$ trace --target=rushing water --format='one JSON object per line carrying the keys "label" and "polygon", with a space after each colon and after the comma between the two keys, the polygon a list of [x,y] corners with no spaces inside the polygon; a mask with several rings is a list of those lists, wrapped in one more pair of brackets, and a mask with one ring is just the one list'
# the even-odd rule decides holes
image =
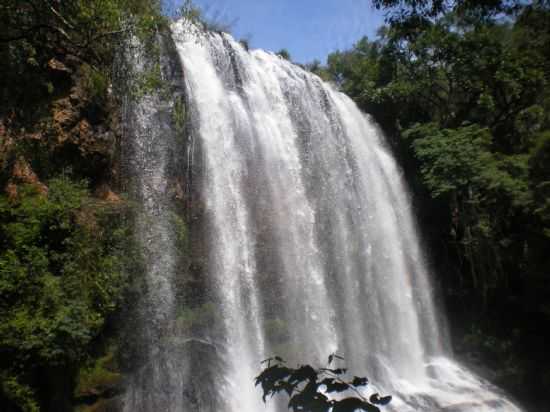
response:
{"label": "rushing water", "polygon": [[[206,33],[183,20],[171,26],[178,61],[182,66],[192,144],[182,163],[197,170],[196,186],[204,217],[192,230],[200,231],[205,243],[203,278],[214,320],[193,339],[213,349],[198,349],[186,345],[166,350],[163,362],[151,355],[149,370],[160,375],[150,387],[134,385],[126,402],[127,411],[176,411],[210,411],[253,412],[278,409],[277,402],[262,404],[259,390],[252,385],[262,359],[277,353],[289,361],[323,365],[331,352],[341,354],[353,374],[368,376],[379,391],[395,396],[387,410],[412,411],[519,411],[502,393],[450,358],[444,326],[433,303],[433,290],[401,172],[373,121],[359,110],[351,100],[310,73],[270,53],[259,50],[249,52],[227,34]],[[148,261],[147,275],[152,293],[149,299],[152,323],[177,317],[174,300],[177,272],[166,209],[156,194],[166,192],[166,155],[172,152],[173,130],[163,138],[161,124],[150,115],[161,102],[145,97],[132,109],[137,123],[134,156],[142,161],[136,167],[144,204],[140,231],[149,250],[158,253]],[[166,379],[164,391],[154,389]],[[164,397],[154,408],[154,396]]]}

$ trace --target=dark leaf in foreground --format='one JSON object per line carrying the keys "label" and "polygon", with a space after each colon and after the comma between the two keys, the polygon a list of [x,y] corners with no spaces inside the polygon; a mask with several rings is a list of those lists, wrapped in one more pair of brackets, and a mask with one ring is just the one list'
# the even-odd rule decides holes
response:
{"label": "dark leaf in foreground", "polygon": [[355,376],[353,380],[351,381],[351,385],[358,387],[359,386],[364,386],[368,384],[368,379],[365,377],[359,377]]}
{"label": "dark leaf in foreground", "polygon": [[327,393],[336,392],[341,392],[346,390],[350,388],[350,385],[344,382],[339,382],[332,378],[325,378],[324,380],[320,382],[320,385],[325,385],[326,387],[326,391]]}
{"label": "dark leaf in foreground", "polygon": [[[391,396],[381,397],[377,394],[371,396],[370,400],[364,397],[357,389],[368,384],[367,378],[354,376],[352,381],[344,381],[339,375],[346,373],[346,369],[342,368],[335,369],[323,368],[316,369],[309,365],[301,365],[296,368],[289,368],[278,363],[269,366],[256,377],[256,385],[262,385],[264,403],[268,396],[272,397],[278,393],[285,392],[289,397],[288,408],[293,412],[353,412],[357,411],[376,412],[381,411],[376,405],[385,405],[390,402]],[[354,395],[340,400],[330,399],[331,393],[343,393],[347,391],[350,395],[354,391]],[[333,354],[328,361],[333,361],[337,356]],[[276,358],[269,358],[278,362],[283,362]]]}
{"label": "dark leaf in foreground", "polygon": [[369,401],[374,404],[381,405],[385,405],[389,403],[393,397],[389,396],[380,397],[378,393],[374,393],[369,399]]}
{"label": "dark leaf in foreground", "polygon": [[380,412],[379,408],[373,405],[366,402],[360,398],[350,397],[351,398],[346,398],[340,401],[335,401],[333,407],[332,412],[352,412],[359,411],[376,412]]}

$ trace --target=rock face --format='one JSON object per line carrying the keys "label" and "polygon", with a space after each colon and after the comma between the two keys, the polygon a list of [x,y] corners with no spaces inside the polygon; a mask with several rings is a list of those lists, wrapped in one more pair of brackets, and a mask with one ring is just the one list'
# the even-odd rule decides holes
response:
{"label": "rock face", "polygon": [[110,186],[106,183],[102,183],[96,188],[95,193],[94,191],[95,196],[104,201],[111,203],[120,203],[122,200],[120,196],[111,190]]}
{"label": "rock face", "polygon": [[[108,129],[112,126],[109,119],[91,119],[86,110],[86,97],[82,95],[82,91],[77,89],[76,93],[72,93],[69,97],[59,99],[52,104],[52,116],[53,122],[52,127],[54,142],[58,149],[65,145],[74,145],[84,157],[96,155],[111,157],[114,149],[113,145],[115,135],[113,131]],[[101,120],[105,121],[107,124],[103,123]]]}
{"label": "rock face", "polygon": [[73,70],[72,70],[63,63],[55,58],[53,58],[48,61],[47,65],[49,70],[57,75],[64,76],[70,76],[73,72]]}
{"label": "rock face", "polygon": [[21,156],[16,159],[11,172],[11,176],[6,186],[5,190],[10,201],[14,201],[17,197],[18,191],[18,185],[24,184],[32,186],[38,193],[44,196],[48,195],[48,189],[46,185],[41,182],[24,157]]}
{"label": "rock face", "polygon": [[120,372],[112,351],[108,351],[106,355],[96,360],[95,364],[89,368],[83,368],[80,372],[77,386],[74,393],[74,398],[76,405],[76,411],[89,412],[95,411],[98,412],[120,411],[122,403],[121,396],[124,390],[124,377]]}
{"label": "rock face", "polygon": [[[63,174],[69,176],[72,181],[87,181],[91,193],[98,199],[76,214],[76,223],[82,226],[97,224],[92,209],[110,206],[106,203],[124,205],[120,195],[115,192],[120,185],[118,177],[117,148],[120,140],[118,103],[106,87],[93,90],[89,73],[79,61],[51,59],[47,64],[47,69],[50,93],[42,100],[12,108],[0,107],[0,194],[10,202],[18,202],[22,197],[23,192],[30,188],[42,196],[48,196],[48,182],[53,178]],[[56,392],[45,389],[40,401],[44,411],[66,411],[71,410],[104,412],[121,410],[120,396],[124,387],[123,379],[116,366],[102,364],[92,371],[86,371],[87,380],[85,386],[78,382],[78,392],[74,392],[74,376],[82,364],[70,365],[71,371],[51,378],[51,382],[42,382],[36,385],[42,388],[56,387]],[[109,332],[103,332],[91,345],[90,352],[93,357],[101,357],[104,352],[101,341]],[[16,410],[7,405],[0,387],[0,410]],[[23,90],[27,85],[16,85]]]}
{"label": "rock face", "polygon": [[69,171],[79,178],[88,180],[95,192],[99,193],[102,199],[115,200],[119,197],[111,190],[98,189],[105,186],[113,187],[113,181],[117,181],[116,147],[119,139],[117,102],[108,90],[104,90],[99,98],[91,86],[90,73],[84,70],[81,64],[72,60],[62,61],[52,58],[47,65],[54,91],[49,99],[40,105],[40,116],[30,116],[33,121],[23,120],[13,111],[0,115],[0,188],[13,200],[17,195],[17,187],[22,184],[32,184],[40,193],[47,194],[47,188],[42,182],[61,172]]}

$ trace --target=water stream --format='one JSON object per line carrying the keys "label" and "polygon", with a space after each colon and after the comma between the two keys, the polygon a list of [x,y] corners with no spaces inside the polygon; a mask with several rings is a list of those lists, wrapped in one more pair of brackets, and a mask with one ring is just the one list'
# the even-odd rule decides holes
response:
{"label": "water stream", "polygon": [[[434,301],[434,291],[403,176],[375,123],[347,97],[312,74],[271,53],[260,50],[247,51],[229,35],[204,32],[183,19],[172,26],[172,36],[183,72],[191,144],[181,163],[196,170],[195,186],[201,206],[202,223],[191,228],[204,239],[204,276],[213,322],[180,338],[180,343],[192,340],[197,346],[183,345],[166,350],[163,363],[156,361],[166,385],[163,391],[135,385],[126,400],[126,411],[171,411],[214,411],[249,412],[284,410],[276,401],[264,405],[253,381],[263,359],[276,353],[291,363],[325,364],[329,353],[342,354],[352,374],[368,376],[378,391],[395,396],[387,411],[520,411],[498,390],[452,359],[444,324]],[[168,192],[165,172],[168,153],[174,154],[172,131],[163,138],[163,126],[148,113],[161,103],[147,96],[132,108],[140,131],[133,140],[142,163],[136,165],[136,180],[141,183],[144,205],[140,231],[151,251],[158,253],[146,271],[154,294],[149,299],[152,323],[171,317],[177,322],[173,287],[178,275],[169,231],[170,219],[156,194]],[[162,402],[151,401],[155,396],[164,397]]]}

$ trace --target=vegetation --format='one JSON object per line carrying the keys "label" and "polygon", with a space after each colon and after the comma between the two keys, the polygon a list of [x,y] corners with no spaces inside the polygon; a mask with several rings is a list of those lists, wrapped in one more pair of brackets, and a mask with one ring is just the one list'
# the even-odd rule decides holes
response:
{"label": "vegetation", "polygon": [[[129,204],[110,189],[117,186],[117,121],[118,103],[111,92],[113,64],[119,46],[130,33],[146,41],[166,23],[156,0],[6,0],[0,6],[0,196],[0,406],[4,411],[68,411],[74,409],[74,399],[82,396],[94,399],[103,386],[112,386],[121,379],[114,359],[120,355],[106,343],[116,334],[115,319],[122,303],[129,295],[128,271],[139,273],[129,222]],[[157,79],[151,75],[143,77],[140,87],[157,87]]]}
{"label": "vegetation", "polygon": [[[87,73],[97,95],[105,95],[110,79],[116,46],[130,33],[145,36],[155,30],[164,23],[159,4],[154,0],[73,0],[63,1],[41,0],[6,0],[0,6],[0,71],[2,75],[0,79],[0,114],[27,118],[36,112],[27,108],[44,108],[44,103],[62,90],[56,90],[55,81],[51,76],[51,70],[59,70],[63,67],[69,71],[78,69]],[[22,84],[26,87],[16,87]]]}
{"label": "vegetation", "polygon": [[[374,41],[363,37],[351,50],[330,54],[327,65],[312,64],[309,69],[336,83],[366,111],[373,114],[391,138],[417,196],[418,213],[428,229],[436,261],[452,318],[451,325],[464,325],[456,330],[458,348],[493,359],[497,381],[531,399],[547,397],[543,388],[549,384],[547,370],[550,360],[542,350],[544,337],[538,332],[550,326],[549,254],[542,252],[550,248],[549,225],[549,195],[550,77],[550,8],[547,2],[511,2],[375,1],[375,6],[386,9],[388,21]],[[472,328],[476,330],[476,339],[470,339]],[[507,365],[514,363],[513,373]]]}
{"label": "vegetation", "polygon": [[280,57],[286,60],[291,61],[291,57],[290,52],[286,49],[280,49],[276,54]]}
{"label": "vegetation", "polygon": [[344,359],[333,353],[328,359],[328,364],[326,368],[320,368],[316,369],[309,365],[303,365],[293,368],[286,366],[284,360],[278,356],[267,359],[261,363],[267,363],[266,367],[255,379],[256,386],[261,385],[264,403],[266,398],[285,392],[289,398],[288,408],[295,412],[353,412],[357,411],[374,412],[381,412],[377,405],[386,405],[392,400],[391,396],[380,397],[376,392],[367,399],[360,390],[367,386],[368,378],[355,376],[351,379],[345,379],[347,370],[343,368],[330,368],[331,363],[337,359]]}
{"label": "vegetation", "polygon": [[73,379],[80,363],[86,359],[88,346],[102,330],[109,316],[117,306],[126,283],[123,271],[123,241],[127,236],[120,213],[108,205],[102,205],[91,199],[84,182],[74,183],[66,175],[49,180],[47,197],[31,186],[20,187],[17,198],[9,200],[5,194],[0,196],[0,311],[0,338],[2,374],[2,402],[13,403],[25,411],[36,411],[45,394],[36,392],[47,388],[55,394],[67,379]]}
{"label": "vegetation", "polygon": [[181,6],[175,10],[168,10],[169,14],[176,18],[183,17],[197,24],[205,30],[220,33],[231,33],[232,29],[236,22],[236,20],[229,21],[218,11],[214,11],[210,13],[208,7],[199,7],[191,0],[184,0]]}
{"label": "vegetation", "polygon": [[[550,96],[550,7],[547,1],[509,1],[375,0],[372,4],[387,11],[387,22],[375,40],[361,39],[352,49],[331,54],[325,67],[316,61],[307,67],[338,86],[378,120],[392,140],[416,195],[418,214],[425,224],[454,328],[456,346],[463,355],[483,356],[492,368],[494,379],[518,396],[535,404],[549,401],[550,361],[543,332],[550,327]],[[116,102],[110,92],[117,47],[129,33],[147,40],[167,23],[157,0],[4,0],[0,6],[0,243],[0,405],[8,411],[70,411],[73,396],[86,396],[91,387],[116,385],[122,377],[117,369],[116,345],[105,344],[120,303],[128,293],[127,267],[140,272],[127,223],[126,203],[99,199],[98,191],[105,182],[115,183]],[[281,359],[272,359],[257,380],[266,396],[286,392],[293,410],[375,410],[389,398],[329,400],[322,392],[344,392],[366,384],[365,378],[344,379],[342,369],[287,368]],[[178,311],[177,330],[190,332],[214,321],[214,308],[206,301]],[[220,22],[219,16],[208,17],[188,0],[178,13],[214,31],[229,31],[230,24]],[[158,65],[136,81],[135,98],[164,87]],[[174,218],[179,250],[187,250],[189,242],[185,221]],[[181,99],[176,101],[172,120],[180,131],[185,128],[185,102]],[[203,287],[202,269],[196,263],[194,279],[186,294]],[[270,334],[285,336],[285,327],[275,318],[270,324]],[[106,136],[107,146],[99,148],[92,136]],[[289,52],[283,49],[277,53],[290,61]]]}

